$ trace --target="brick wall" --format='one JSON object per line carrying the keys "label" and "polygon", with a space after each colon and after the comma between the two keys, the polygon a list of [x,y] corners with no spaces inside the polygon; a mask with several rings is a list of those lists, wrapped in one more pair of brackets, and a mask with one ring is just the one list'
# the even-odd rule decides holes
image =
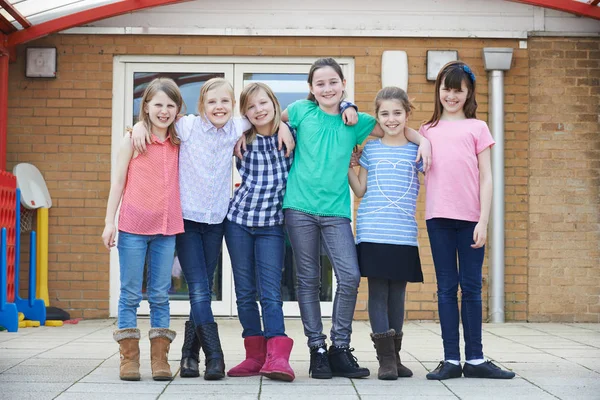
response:
{"label": "brick wall", "polygon": [[600,322],[600,231],[599,226],[600,129],[600,41],[596,39],[574,39],[536,38],[530,40],[531,89],[530,118],[530,214],[529,292],[528,319],[532,321],[585,322]]}
{"label": "brick wall", "polygon": [[[513,66],[506,76],[506,219],[506,310],[508,320],[526,320],[529,213],[527,203],[529,139],[529,55],[527,49],[519,49],[517,40],[362,38],[292,38],[107,36],[53,35],[30,45],[58,47],[58,78],[54,80],[33,80],[24,78],[24,48],[19,49],[19,62],[10,66],[8,168],[19,162],[31,162],[42,170],[55,204],[50,211],[49,284],[51,304],[69,310],[73,316],[91,318],[108,316],[109,281],[109,257],[100,240],[110,182],[112,59],[115,54],[312,56],[355,57],[355,100],[362,110],[373,112],[373,99],[380,86],[381,55],[384,50],[406,50],[409,58],[409,94],[414,100],[417,108],[409,124],[415,128],[433,112],[433,83],[425,81],[426,51],[430,49],[456,49],[462,59],[472,66],[478,78],[479,119],[487,120],[487,80],[482,63],[481,52],[483,47],[515,47]],[[420,241],[425,283],[409,285],[407,300],[408,319],[436,319],[437,313],[435,277],[424,222],[424,197],[421,193],[417,219],[420,225]],[[362,285],[355,317],[366,318],[366,284]],[[484,283],[484,316],[487,314],[487,277]]]}

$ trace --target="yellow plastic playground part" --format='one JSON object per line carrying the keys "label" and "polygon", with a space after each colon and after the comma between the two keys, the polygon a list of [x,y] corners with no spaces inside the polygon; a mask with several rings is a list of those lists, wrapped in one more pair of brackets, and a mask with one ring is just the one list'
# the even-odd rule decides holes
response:
{"label": "yellow plastic playground part", "polygon": [[21,328],[26,328],[26,322],[24,321],[19,321],[18,323],[18,327]]}
{"label": "yellow plastic playground part", "polygon": [[28,320],[26,320],[25,323],[26,323],[26,327],[40,327],[40,321]]}
{"label": "yellow plastic playground part", "polygon": [[25,318],[24,314],[20,312],[18,314],[18,320],[19,322],[24,320]]}
{"label": "yellow plastic playground part", "polygon": [[63,326],[63,321],[57,320],[46,320],[45,325],[46,326],[58,327]]}

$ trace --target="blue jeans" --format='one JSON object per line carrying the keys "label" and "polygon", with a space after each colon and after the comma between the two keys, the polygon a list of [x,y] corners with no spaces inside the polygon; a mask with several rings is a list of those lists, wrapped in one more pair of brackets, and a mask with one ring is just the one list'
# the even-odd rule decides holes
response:
{"label": "blue jeans", "polygon": [[[261,227],[248,227],[229,221],[225,221],[225,238],[231,259],[235,285],[236,299],[239,320],[243,328],[242,337],[255,336],[264,336],[268,338],[278,336],[285,336],[284,320],[282,306],[281,285],[284,256],[284,237],[283,226]],[[264,331],[261,327],[261,322],[257,301],[257,294],[260,301]]]}
{"label": "blue jeans", "polygon": [[360,280],[360,273],[357,258],[354,239],[349,219],[340,217],[326,217],[313,215],[290,209],[285,209],[285,215],[286,227],[294,253],[297,269],[297,287],[298,301],[305,333],[309,347],[324,345],[326,337],[323,333],[319,295],[321,282],[320,266],[320,250],[322,241],[326,252],[332,264],[337,281],[337,286],[333,304],[332,327],[330,335],[333,346],[349,346],[352,330],[352,323]]}
{"label": "blue jeans", "polygon": [[440,218],[434,218],[426,221],[436,275],[438,291],[438,306],[445,356],[445,360],[460,360],[459,339],[459,313],[457,297],[458,285],[460,284],[462,294],[461,307],[461,313],[465,345],[465,355],[467,360],[483,359],[482,340],[482,268],[485,252],[484,247],[477,249],[472,249],[474,228],[478,224],[474,222]]}
{"label": "blue jeans", "polygon": [[195,326],[203,325],[214,321],[211,305],[213,279],[215,270],[220,256],[224,231],[224,223],[212,224],[200,223],[184,219],[184,233],[178,234],[176,238],[176,247],[178,256],[188,287],[192,315]]}
{"label": "blue jeans", "polygon": [[171,274],[174,257],[175,245],[175,236],[151,235],[140,235],[119,231],[117,244],[120,267],[120,294],[118,308],[118,329],[137,328],[137,309],[142,299],[142,287],[145,261],[148,254],[147,292],[150,309],[150,322],[152,328],[169,328],[170,322],[169,296],[168,292],[171,285]]}

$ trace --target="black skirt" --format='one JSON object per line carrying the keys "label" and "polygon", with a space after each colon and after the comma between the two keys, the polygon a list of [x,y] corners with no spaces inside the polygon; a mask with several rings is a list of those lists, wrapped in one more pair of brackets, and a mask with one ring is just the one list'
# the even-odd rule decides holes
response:
{"label": "black skirt", "polygon": [[385,244],[363,242],[357,245],[357,252],[361,276],[366,277],[414,282],[423,282],[423,276],[419,254],[418,247],[414,246]]}

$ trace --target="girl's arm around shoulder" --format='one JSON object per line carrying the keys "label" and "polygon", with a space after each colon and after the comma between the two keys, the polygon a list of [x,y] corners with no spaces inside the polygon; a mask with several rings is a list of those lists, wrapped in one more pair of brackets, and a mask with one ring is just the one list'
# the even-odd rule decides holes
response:
{"label": "girl's arm around shoulder", "polygon": [[121,200],[126,183],[129,164],[135,152],[128,133],[122,139],[119,149],[116,162],[114,178],[110,188],[105,221],[105,227],[102,236],[103,243],[107,249],[115,246],[115,240],[116,232],[115,219],[116,211]]}
{"label": "girl's arm around shoulder", "polygon": [[357,197],[362,198],[366,192],[367,188],[367,176],[368,170],[361,166],[358,175],[354,168],[350,167],[348,171],[348,177],[349,183],[353,191]]}
{"label": "girl's arm around shoulder", "polygon": [[134,149],[139,153],[144,153],[146,150],[146,144],[151,144],[151,136],[150,132],[142,121],[138,121],[134,126],[132,131],[130,140]]}
{"label": "girl's arm around shoulder", "polygon": [[360,198],[363,197],[366,192],[367,188],[367,179],[369,164],[369,159],[370,149],[373,142],[367,142],[365,146],[359,161],[360,169],[359,167],[358,175],[352,166],[352,161],[349,168],[348,175],[349,183],[352,189],[356,196]]}
{"label": "girl's arm around shoulder", "polygon": [[294,149],[296,144],[290,128],[287,123],[282,121],[280,124],[278,132],[278,150],[282,150],[284,144],[286,148],[286,152],[285,157],[289,157]]}
{"label": "girl's arm around shoulder", "polygon": [[415,161],[417,162],[422,161],[423,165],[423,172],[427,173],[431,165],[432,159],[432,150],[430,141],[426,138],[410,127],[405,127],[405,135],[408,140],[413,143],[417,144],[419,147]]}

